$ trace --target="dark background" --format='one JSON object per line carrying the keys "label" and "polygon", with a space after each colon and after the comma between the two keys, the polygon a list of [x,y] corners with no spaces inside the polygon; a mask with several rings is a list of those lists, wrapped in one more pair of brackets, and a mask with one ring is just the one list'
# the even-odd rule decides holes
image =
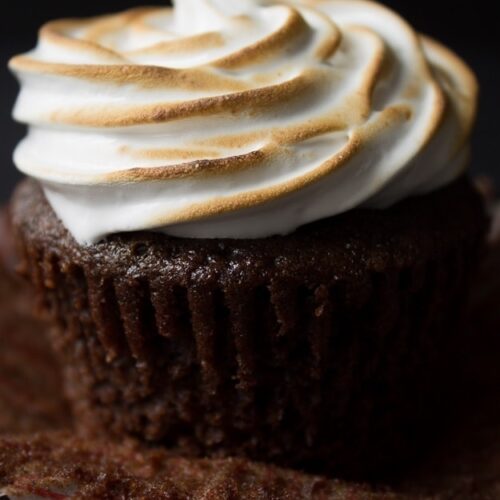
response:
{"label": "dark background", "polygon": [[[387,0],[383,2],[398,11],[420,31],[435,37],[458,52],[472,67],[478,75],[481,85],[481,107],[474,139],[473,173],[490,173],[500,184],[500,168],[497,158],[496,147],[500,141],[499,113],[500,109],[500,26],[491,6],[496,4],[490,0],[477,0],[473,2],[461,2],[454,0]],[[12,55],[31,49],[35,45],[38,26],[51,19],[63,17],[88,16],[106,12],[113,12],[141,4],[140,0],[74,0],[65,2],[46,0],[5,0],[0,19],[0,202],[6,200],[19,175],[15,170],[11,160],[12,149],[23,134],[23,127],[12,122],[10,114],[18,90],[17,84],[6,68],[7,61]],[[167,1],[148,1],[147,4],[165,5]]]}

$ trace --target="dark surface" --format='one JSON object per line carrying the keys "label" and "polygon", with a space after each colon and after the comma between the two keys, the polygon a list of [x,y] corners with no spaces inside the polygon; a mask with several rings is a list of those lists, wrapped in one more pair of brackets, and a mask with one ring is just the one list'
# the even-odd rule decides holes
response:
{"label": "dark surface", "polygon": [[[490,10],[493,3],[487,0],[478,0],[474,2],[458,2],[454,0],[386,0],[386,4],[396,9],[418,29],[446,43],[470,63],[479,76],[482,88],[481,108],[474,141],[473,172],[478,173],[488,173],[500,181],[500,168],[497,168],[496,139],[500,105],[500,37],[497,26],[497,18]],[[12,122],[10,114],[17,92],[17,84],[5,68],[10,55],[31,49],[35,45],[37,29],[44,22],[53,18],[91,15],[99,13],[116,11],[141,4],[140,0],[109,0],[105,2],[94,0],[74,0],[70,2],[29,0],[21,1],[10,0],[3,5],[0,21],[0,179],[0,201],[6,199],[19,175],[15,171],[11,158],[13,148],[23,134],[23,127]],[[167,1],[147,0],[147,4],[165,5]]]}

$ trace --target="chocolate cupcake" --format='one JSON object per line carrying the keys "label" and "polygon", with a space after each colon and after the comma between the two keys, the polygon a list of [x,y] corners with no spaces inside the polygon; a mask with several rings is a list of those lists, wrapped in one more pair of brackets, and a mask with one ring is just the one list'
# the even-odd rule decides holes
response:
{"label": "chocolate cupcake", "polygon": [[183,0],[173,9],[140,9],[98,19],[61,21],[44,26],[37,49],[10,62],[23,87],[14,115],[31,129],[15,153],[16,165],[35,180],[23,182],[13,198],[12,211],[24,274],[34,283],[41,309],[49,312],[59,331],[54,341],[65,367],[66,387],[82,430],[133,436],[210,455],[242,455],[283,464],[359,475],[402,460],[426,432],[447,349],[459,340],[460,310],[487,225],[480,200],[464,175],[477,91],[474,76],[457,57],[434,41],[419,36],[394,13],[374,3],[331,1],[264,6],[242,0],[224,6]]}
{"label": "chocolate cupcake", "polygon": [[[50,381],[43,370],[19,352],[26,352],[40,336],[33,320],[19,317],[12,304],[25,304],[24,295],[7,284],[10,294],[1,295],[0,332],[4,332],[3,324],[9,318],[18,326],[7,336],[0,352],[0,380],[12,380],[9,367],[16,363],[26,382],[19,386],[12,385],[10,395],[0,390],[0,433],[0,498],[14,500],[18,498],[53,498],[69,492],[74,497],[119,496],[176,496],[180,498],[219,498],[226,493],[234,498],[277,498],[332,499],[353,496],[357,498],[460,499],[497,499],[500,486],[500,446],[499,409],[497,394],[498,375],[493,354],[499,350],[488,340],[500,319],[493,305],[498,285],[499,251],[497,238],[490,245],[487,259],[483,259],[481,279],[475,279],[475,294],[481,301],[474,301],[468,328],[470,335],[475,337],[474,349],[483,354],[464,357],[459,399],[450,398],[456,418],[449,422],[452,431],[439,440],[437,449],[411,474],[399,485],[390,489],[373,489],[357,484],[340,482],[240,460],[209,460],[187,459],[169,451],[141,446],[134,441],[118,444],[103,440],[86,441],[67,431],[12,437],[4,434],[23,431],[36,432],[46,427],[46,415],[52,414],[55,423],[62,413],[53,404],[49,413],[39,414],[33,411],[33,401],[56,401],[60,399],[57,390],[40,391],[39,380]],[[17,399],[27,401],[23,407],[11,404],[14,389]],[[29,427],[18,425],[28,417],[33,421]],[[5,427],[5,413],[11,416],[10,423]],[[50,352],[44,352],[49,366]],[[0,227],[0,242],[5,241]]]}

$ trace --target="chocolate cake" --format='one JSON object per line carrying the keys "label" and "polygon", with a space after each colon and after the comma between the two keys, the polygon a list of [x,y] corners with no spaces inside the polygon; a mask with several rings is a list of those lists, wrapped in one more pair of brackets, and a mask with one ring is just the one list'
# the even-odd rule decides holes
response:
{"label": "chocolate cake", "polygon": [[304,227],[288,236],[258,240],[206,240],[178,239],[147,232],[113,236],[91,247],[77,244],[55,215],[35,181],[23,182],[13,198],[12,211],[24,274],[34,283],[39,305],[59,327],[54,340],[64,366],[67,393],[72,402],[80,430],[141,437],[157,444],[182,446],[196,454],[239,455],[317,470],[333,470],[348,474],[383,464],[411,458],[404,441],[410,436],[418,443],[428,431],[426,416],[434,415],[430,391],[439,388],[441,360],[459,338],[460,312],[485,229],[481,201],[464,178],[439,192],[406,201],[386,211],[356,211]]}
{"label": "chocolate cake", "polygon": [[[491,306],[498,298],[496,291],[500,286],[498,278],[500,242],[492,235],[489,251],[481,266],[481,277],[473,287],[474,297],[483,297],[472,303],[467,322],[474,342],[463,361],[467,361],[458,379],[461,399],[449,398],[449,391],[442,395],[454,406],[454,420],[448,421],[449,431],[443,434],[434,451],[426,457],[419,469],[391,488],[392,495],[387,487],[375,489],[351,483],[345,483],[237,459],[187,459],[164,449],[150,449],[132,440],[116,445],[109,441],[80,439],[68,430],[23,436],[5,436],[0,439],[0,495],[2,499],[39,498],[120,498],[218,499],[321,499],[330,500],[352,498],[360,499],[451,500],[490,500],[498,497],[500,492],[500,408],[496,397],[499,380],[495,357],[500,347],[494,334],[500,327],[499,309]],[[0,424],[1,433],[36,432],[47,428],[47,420],[52,420],[51,428],[57,429],[66,425],[57,421],[63,413],[56,404],[49,405],[46,411],[30,413],[34,408],[28,405],[12,406],[6,405],[5,393],[0,390],[0,408],[9,411],[12,417],[8,425]],[[24,372],[25,384],[10,387],[26,402],[39,395],[29,386],[35,380],[32,367],[19,352],[18,342],[14,334],[5,338],[0,354],[19,360],[18,375]],[[26,315],[22,318],[12,305],[28,303],[16,300],[23,288],[11,280],[2,280],[2,300],[0,319],[16,318],[18,327],[37,323]],[[22,345],[31,345],[37,335],[28,335],[28,327],[19,340]],[[43,395],[46,400],[57,401],[59,396],[56,391],[44,390]],[[42,354],[55,373],[50,351],[44,350]],[[0,380],[6,380],[5,363],[0,359]],[[18,425],[29,414],[30,425]],[[6,242],[2,233],[0,243]]]}
{"label": "chocolate cake", "polygon": [[402,488],[407,492],[438,496],[448,489],[450,499],[495,499],[500,497],[500,403],[497,390],[500,386],[500,373],[498,369],[498,356],[500,352],[500,310],[499,306],[500,294],[500,207],[494,199],[491,181],[480,185],[487,187],[486,193],[483,189],[492,221],[487,250],[482,258],[478,276],[475,280],[467,310],[464,340],[455,354],[454,362],[457,366],[456,375],[442,395],[448,407],[447,425],[417,469],[407,477]]}

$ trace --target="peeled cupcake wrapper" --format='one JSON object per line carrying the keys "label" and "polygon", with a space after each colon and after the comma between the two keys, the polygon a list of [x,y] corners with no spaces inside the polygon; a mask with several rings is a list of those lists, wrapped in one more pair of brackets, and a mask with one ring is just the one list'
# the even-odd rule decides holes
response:
{"label": "peeled cupcake wrapper", "polygon": [[[34,500],[44,499],[61,500],[75,496],[79,498],[100,498],[104,496],[120,498],[173,498],[181,500],[219,500],[223,498],[241,499],[252,498],[264,500],[270,499],[323,500],[353,496],[362,500],[396,500],[397,496],[381,488],[373,492],[368,486],[338,481],[238,459],[187,459],[164,450],[148,449],[133,443],[117,443],[84,440],[65,432],[19,438],[0,438],[0,460],[4,459],[8,485],[0,488],[0,495],[8,495],[9,500]],[[5,478],[0,477],[0,484],[5,485]]]}

